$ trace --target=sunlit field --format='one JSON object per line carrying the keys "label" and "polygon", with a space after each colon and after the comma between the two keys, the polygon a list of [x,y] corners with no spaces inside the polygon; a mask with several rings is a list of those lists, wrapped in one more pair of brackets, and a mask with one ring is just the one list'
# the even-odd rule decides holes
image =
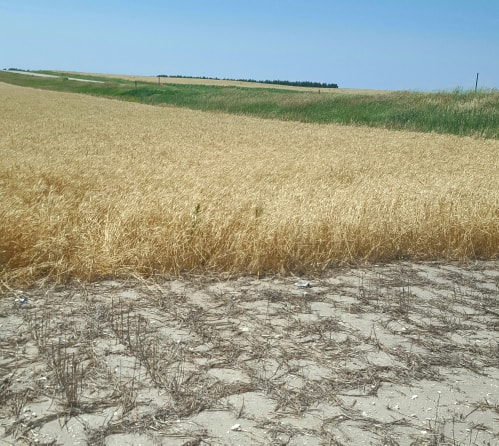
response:
{"label": "sunlit field", "polygon": [[[318,88],[314,87],[307,87],[272,84],[267,84],[255,82],[226,79],[200,78],[168,76],[161,76],[159,80],[157,76],[140,76],[113,74],[85,73],[80,72],[62,72],[61,75],[65,76],[69,75],[84,78],[98,78],[104,80],[122,80],[160,85],[176,84],[179,85],[197,85],[234,87],[260,89],[267,87],[267,88],[305,92],[309,91],[317,93]],[[386,90],[380,90],[333,88],[322,88],[320,93],[334,93],[365,94],[382,95],[391,92]],[[43,71],[44,72],[57,75],[57,71]]]}
{"label": "sunlit field", "polygon": [[483,139],[348,126],[288,122],[167,107],[159,107],[74,94],[30,89],[0,83],[0,279],[4,285],[29,284],[42,277],[54,280],[76,279],[89,280],[104,276],[198,273],[294,273],[320,270],[336,264],[385,261],[396,259],[490,259],[499,257],[499,141]]}
{"label": "sunlit field", "polygon": [[32,76],[8,71],[0,71],[0,81],[20,86],[74,93],[78,93],[157,106],[173,106],[195,110],[224,113],[314,124],[338,124],[357,125],[396,130],[427,132],[494,139],[499,139],[499,92],[492,90],[467,91],[459,89],[453,91],[430,93],[403,91],[375,91],[332,88],[311,88],[206,79],[136,77],[124,76],[120,78],[110,76],[53,72],[43,72],[53,77]]}

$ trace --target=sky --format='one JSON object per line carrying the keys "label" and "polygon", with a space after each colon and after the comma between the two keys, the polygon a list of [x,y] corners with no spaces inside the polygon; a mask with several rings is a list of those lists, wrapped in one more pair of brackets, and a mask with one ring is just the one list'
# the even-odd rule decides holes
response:
{"label": "sky", "polygon": [[200,76],[234,79],[309,81],[335,83],[344,88],[431,91],[474,88],[478,72],[478,87],[499,89],[499,0],[195,0],[0,0],[0,68],[43,69],[115,74]]}

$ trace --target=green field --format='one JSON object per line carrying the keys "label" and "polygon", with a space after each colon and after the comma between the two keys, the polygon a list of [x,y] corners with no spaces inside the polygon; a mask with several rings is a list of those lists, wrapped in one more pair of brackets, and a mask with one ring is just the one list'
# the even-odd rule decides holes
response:
{"label": "green field", "polygon": [[[44,73],[57,74],[59,78],[43,78],[0,71],[0,81],[23,86],[107,97],[153,105],[168,105],[206,111],[213,111],[308,123],[333,123],[363,125],[398,130],[405,130],[499,139],[499,92],[480,90],[476,92],[459,90],[448,92],[426,93],[405,91],[380,93],[376,92],[356,93],[346,90],[290,89],[269,87],[247,88],[242,86],[206,85],[194,79],[192,84],[166,82],[163,78],[160,83],[135,81],[124,78],[51,72]],[[90,83],[68,80],[68,76],[104,81],[104,83]]]}

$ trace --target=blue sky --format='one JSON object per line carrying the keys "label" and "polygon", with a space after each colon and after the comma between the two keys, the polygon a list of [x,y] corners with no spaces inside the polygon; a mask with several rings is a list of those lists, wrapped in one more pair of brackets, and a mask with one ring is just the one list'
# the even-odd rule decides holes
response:
{"label": "blue sky", "polygon": [[176,74],[225,78],[304,80],[336,83],[345,88],[395,89],[432,91],[457,88],[474,88],[477,71],[480,87],[499,88],[499,0],[243,0],[134,0],[0,0],[0,68],[51,69],[138,75]]}

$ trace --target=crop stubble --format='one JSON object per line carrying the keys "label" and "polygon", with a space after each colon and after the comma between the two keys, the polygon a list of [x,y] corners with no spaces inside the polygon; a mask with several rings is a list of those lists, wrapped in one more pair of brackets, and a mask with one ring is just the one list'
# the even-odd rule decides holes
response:
{"label": "crop stubble", "polygon": [[499,338],[498,261],[476,261],[463,267],[451,262],[401,262],[357,268],[335,268],[320,276],[306,276],[312,287],[295,287],[296,278],[276,276],[259,279],[249,276],[228,280],[192,276],[181,279],[103,280],[91,284],[82,282],[8,291],[0,301],[0,441],[6,444],[86,444],[108,446],[117,444],[168,445],[373,445],[430,446],[498,445],[499,433]]}
{"label": "crop stubble", "polygon": [[332,125],[303,124],[128,103],[92,97],[35,90],[0,84],[1,103],[0,140],[0,272],[3,283],[29,283],[40,277],[89,279],[109,275],[176,273],[184,271],[242,272],[311,271],[338,263],[398,259],[442,259],[497,258],[499,242],[499,141]]}

